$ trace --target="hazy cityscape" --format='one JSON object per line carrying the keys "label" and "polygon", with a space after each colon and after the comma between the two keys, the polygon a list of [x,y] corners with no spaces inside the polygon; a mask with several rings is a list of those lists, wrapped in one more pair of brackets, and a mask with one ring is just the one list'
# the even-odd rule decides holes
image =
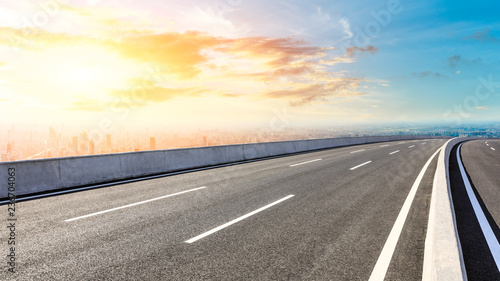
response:
{"label": "hazy cityscape", "polygon": [[481,137],[500,137],[500,124],[480,123],[461,127],[403,124],[388,126],[363,125],[309,128],[283,128],[265,129],[259,128],[243,130],[199,129],[190,131],[149,129],[137,132],[121,128],[113,133],[92,133],[82,130],[78,133],[65,129],[64,125],[44,127],[31,127],[21,128],[13,126],[2,127],[0,137],[0,144],[1,162],[14,161],[102,154],[139,151],[158,150],[181,148],[223,145],[291,140],[382,135],[424,135],[456,137],[460,136]]}

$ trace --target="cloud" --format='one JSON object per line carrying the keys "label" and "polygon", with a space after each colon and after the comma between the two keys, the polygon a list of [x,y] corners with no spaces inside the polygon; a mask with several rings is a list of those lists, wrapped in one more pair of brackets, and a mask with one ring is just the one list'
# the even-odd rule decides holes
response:
{"label": "cloud", "polygon": [[490,109],[486,106],[479,106],[477,107],[476,108],[476,109],[481,110],[486,110]]}
{"label": "cloud", "polygon": [[341,78],[322,84],[314,84],[310,85],[306,84],[294,84],[287,89],[269,91],[262,94],[263,97],[271,98],[288,99],[291,106],[299,106],[308,104],[314,101],[320,101],[325,102],[330,100],[328,98],[357,96],[362,94],[357,90],[359,87],[359,83],[364,80],[357,78]]}
{"label": "cloud", "polygon": [[177,96],[199,96],[199,94],[203,92],[203,89],[192,87],[194,88],[182,88],[176,89],[156,86],[151,88],[139,87],[135,89],[131,90],[116,90],[112,91],[112,95],[122,100],[130,101],[147,102],[163,102],[171,99]]}
{"label": "cloud", "polygon": [[130,90],[122,90],[116,89],[111,91],[112,100],[99,100],[81,95],[66,108],[73,110],[98,112],[103,111],[107,111],[111,109],[115,109],[137,107],[143,107],[150,103],[155,103],[167,101],[178,96],[198,96],[205,90],[199,88],[170,89],[157,86],[149,87],[150,88],[142,87],[133,88]]}
{"label": "cloud", "polygon": [[326,51],[330,50],[331,48],[318,47],[309,45],[303,40],[291,38],[280,38],[258,37],[248,37],[226,41],[224,46],[218,49],[228,53],[232,53],[257,58],[266,58],[270,60],[266,63],[270,66],[279,67],[288,64],[298,59],[302,59],[321,56],[324,56]]}
{"label": "cloud", "polygon": [[482,43],[485,42],[500,42],[500,39],[496,37],[491,34],[488,28],[487,28],[482,31],[478,31],[476,32],[472,35],[465,37],[464,40],[473,41],[477,40],[478,41]]}
{"label": "cloud", "polygon": [[482,58],[468,59],[463,57],[459,55],[455,55],[451,57],[447,58],[448,64],[451,68],[455,68],[460,65],[464,65],[469,66],[480,64],[482,60],[480,59]]}
{"label": "cloud", "polygon": [[346,48],[346,56],[349,57],[354,57],[357,52],[369,52],[372,54],[373,54],[377,53],[379,49],[378,48],[371,45],[369,45],[364,48],[360,48],[355,46]]}
{"label": "cloud", "polygon": [[[125,108],[129,108],[130,105],[121,101],[103,101],[83,96],[79,96],[78,99],[65,108],[72,110],[82,111],[95,112],[99,112],[108,111],[111,109]],[[143,106],[146,104],[143,102],[138,102],[133,105],[136,106]]]}
{"label": "cloud", "polygon": [[283,68],[279,68],[275,70],[274,69],[273,76],[281,76],[298,75],[303,74],[308,72],[312,72],[312,70],[310,67],[306,66],[299,66],[301,67]]}
{"label": "cloud", "polygon": [[138,61],[163,65],[169,71],[179,75],[179,77],[187,79],[195,77],[200,71],[197,66],[208,61],[207,57],[201,54],[202,50],[216,47],[226,42],[225,40],[195,32],[178,33],[170,32],[171,33],[151,34],[141,34],[124,37],[120,42],[108,43],[111,47],[119,52],[126,57],[134,59]]}
{"label": "cloud", "polygon": [[447,78],[449,77],[438,72],[426,71],[422,71],[424,72],[417,73],[413,73],[410,75],[420,78],[434,77],[437,78]]}
{"label": "cloud", "polygon": [[[289,37],[285,38],[257,37],[225,38],[192,31],[182,33],[174,32],[159,33],[146,30],[121,30],[113,37],[95,37],[78,34],[54,33],[42,30],[26,30],[0,27],[0,44],[9,45],[8,39],[14,36],[22,42],[17,48],[34,52],[38,52],[70,46],[97,47],[113,54],[118,55],[128,62],[138,63],[138,67],[148,64],[163,71],[157,76],[173,83],[167,84],[147,82],[148,87],[133,93],[129,90],[118,89],[114,85],[108,93],[107,101],[80,98],[72,103],[70,108],[77,110],[94,111],[103,111],[127,103],[137,107],[153,103],[165,102],[177,96],[215,95],[221,97],[233,98],[245,95],[252,95],[259,98],[283,99],[296,106],[316,101],[327,101],[331,98],[359,95],[358,87],[365,79],[347,77],[349,72],[333,71],[328,66],[340,63],[351,63],[355,61],[354,55],[359,52],[377,53],[378,49],[372,46],[346,48],[347,55],[337,57],[331,54],[332,47],[313,46],[304,40]],[[253,90],[251,82],[257,87]],[[133,76],[125,79],[134,80]],[[241,85],[246,88],[240,91]]]}

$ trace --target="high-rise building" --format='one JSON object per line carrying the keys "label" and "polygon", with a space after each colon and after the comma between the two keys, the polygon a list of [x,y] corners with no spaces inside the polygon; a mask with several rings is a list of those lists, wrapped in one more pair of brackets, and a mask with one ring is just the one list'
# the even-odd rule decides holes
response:
{"label": "high-rise building", "polygon": [[84,130],[83,130],[80,135],[80,150],[79,150],[81,154],[88,154],[89,150],[89,137],[88,133]]}
{"label": "high-rise building", "polygon": [[155,138],[156,137],[150,137],[150,150],[154,150],[156,149]]}
{"label": "high-rise building", "polygon": [[57,133],[53,127],[50,127],[49,130],[49,147],[54,148],[58,147],[57,146]]}
{"label": "high-rise building", "polygon": [[78,155],[78,137],[76,136],[72,138],[72,146],[71,146],[73,151],[75,155]]}
{"label": "high-rise building", "polygon": [[111,135],[107,134],[109,135],[106,135],[106,147],[107,149],[111,149]]}
{"label": "high-rise building", "polygon": [[89,145],[89,154],[91,155],[95,154],[95,144],[93,139],[91,139]]}
{"label": "high-rise building", "polygon": [[208,136],[203,136],[203,146],[208,146],[207,137]]}
{"label": "high-rise building", "polygon": [[7,145],[7,154],[11,154],[12,152],[12,146],[9,142]]}

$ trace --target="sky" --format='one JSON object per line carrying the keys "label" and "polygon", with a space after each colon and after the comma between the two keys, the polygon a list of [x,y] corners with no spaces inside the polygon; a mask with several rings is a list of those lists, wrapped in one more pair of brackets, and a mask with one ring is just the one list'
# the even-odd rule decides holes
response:
{"label": "sky", "polygon": [[276,126],[276,122],[289,127],[314,127],[355,124],[380,124],[398,122],[432,122],[455,125],[484,121],[500,121],[500,32],[499,3],[495,1],[414,1],[404,0],[374,1],[204,0],[188,1],[149,0],[5,1],[0,2],[0,110],[3,123],[45,125],[60,124],[105,131],[119,127],[142,128],[232,128]]}

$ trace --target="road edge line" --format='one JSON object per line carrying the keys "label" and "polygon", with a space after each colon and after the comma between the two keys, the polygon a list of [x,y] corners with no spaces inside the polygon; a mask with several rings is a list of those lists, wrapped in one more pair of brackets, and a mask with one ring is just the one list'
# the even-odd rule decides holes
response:
{"label": "road edge line", "polygon": [[476,196],[475,195],[461,159],[460,152],[463,143],[461,143],[457,149],[457,153],[456,156],[462,179],[464,183],[466,191],[474,211],[474,213],[479,224],[483,234],[487,242],[488,247],[492,255],[498,270],[500,271],[500,245],[492,229]]}
{"label": "road edge line", "polygon": [[452,148],[458,143],[472,138],[454,138],[449,140],[443,145],[439,156],[433,183],[426,237],[425,244],[422,276],[422,280],[467,280],[467,276],[463,258],[462,250],[456,224],[456,217],[451,192],[451,188],[449,176],[449,161]]}
{"label": "road edge line", "polygon": [[424,165],[414,182],[406,198],[394,224],[378,258],[370,276],[369,281],[376,281],[378,280],[383,281],[386,275],[402,231],[420,184],[428,168],[435,157],[442,148],[442,147],[434,152]]}

